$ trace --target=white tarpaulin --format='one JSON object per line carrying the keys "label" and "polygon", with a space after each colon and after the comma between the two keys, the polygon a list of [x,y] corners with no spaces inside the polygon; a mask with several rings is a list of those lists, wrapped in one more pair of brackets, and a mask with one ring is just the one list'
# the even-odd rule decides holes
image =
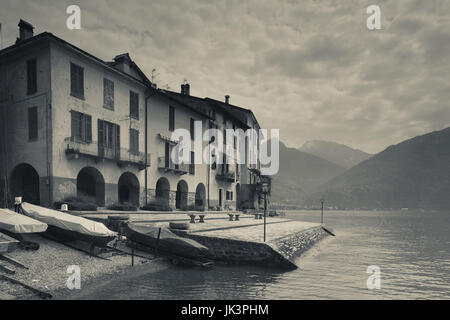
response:
{"label": "white tarpaulin", "polygon": [[103,237],[110,236],[115,236],[116,232],[109,230],[104,224],[80,217],[50,209],[23,202],[22,204],[22,208],[26,215],[52,226],[58,227],[62,229],[81,233],[86,235]]}
{"label": "white tarpaulin", "polygon": [[47,224],[36,220],[26,216],[12,211],[7,209],[0,209],[0,229],[5,230],[9,232],[16,233],[33,233],[44,232],[47,228]]}

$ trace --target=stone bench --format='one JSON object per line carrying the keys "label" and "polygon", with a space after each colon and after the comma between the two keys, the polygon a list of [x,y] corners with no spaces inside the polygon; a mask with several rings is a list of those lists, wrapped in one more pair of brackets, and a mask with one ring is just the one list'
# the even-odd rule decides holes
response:
{"label": "stone bench", "polygon": [[[239,218],[240,214],[234,214],[230,213],[228,214],[229,216],[229,221],[239,221]],[[233,218],[234,216],[234,220]]]}

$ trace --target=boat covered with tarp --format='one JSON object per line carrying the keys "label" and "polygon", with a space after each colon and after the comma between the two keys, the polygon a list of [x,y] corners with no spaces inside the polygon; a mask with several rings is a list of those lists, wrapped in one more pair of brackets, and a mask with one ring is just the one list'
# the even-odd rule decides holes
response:
{"label": "boat covered with tarp", "polygon": [[20,214],[8,209],[4,209],[0,208],[0,230],[5,231],[9,233],[16,234],[22,234],[39,233],[47,231],[47,224],[22,214]]}
{"label": "boat covered with tarp", "polygon": [[15,250],[19,241],[5,234],[1,233],[0,234],[0,254],[1,254]]}
{"label": "boat covered with tarp", "polygon": [[143,226],[131,223],[124,224],[123,229],[127,239],[137,243],[156,250],[159,252],[192,259],[204,258],[204,257],[208,256],[209,250],[208,248],[194,240],[181,237],[173,233],[167,228],[162,228],[150,226]]}
{"label": "boat covered with tarp", "polygon": [[104,246],[116,237],[116,232],[110,230],[102,223],[69,214],[24,202],[20,205],[22,210],[27,216],[45,223],[49,226],[46,233],[56,240],[64,242],[79,240],[88,242],[100,246]]}

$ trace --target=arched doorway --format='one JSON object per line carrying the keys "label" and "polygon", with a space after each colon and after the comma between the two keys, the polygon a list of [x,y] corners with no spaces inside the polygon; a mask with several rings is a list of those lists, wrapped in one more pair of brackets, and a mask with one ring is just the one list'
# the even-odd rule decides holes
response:
{"label": "arched doorway", "polygon": [[128,203],[133,205],[139,208],[140,191],[140,187],[138,178],[134,174],[129,172],[125,172],[120,176],[118,183],[118,197],[119,203]]}
{"label": "arched doorway", "polygon": [[164,203],[168,205],[169,204],[170,194],[170,186],[169,181],[165,178],[163,177],[157,180],[155,196],[156,200],[163,201]]}
{"label": "arched doorway", "polygon": [[187,208],[188,200],[188,185],[185,180],[180,180],[177,185],[176,198],[176,208],[179,209],[185,209]]}
{"label": "arched doorway", "polygon": [[39,176],[36,170],[29,164],[24,163],[18,165],[13,169],[10,180],[10,188],[12,197],[21,196],[23,197],[23,201],[39,205],[40,201]]}
{"label": "arched doorway", "polygon": [[84,167],[79,173],[77,177],[77,196],[85,198],[95,203],[100,206],[105,206],[105,182],[103,177],[99,170],[95,168],[91,167]]}
{"label": "arched doorway", "polygon": [[236,192],[235,198],[236,196],[236,209],[239,210],[240,208],[240,194],[241,188],[239,183],[237,183],[236,186],[236,190],[235,194]]}
{"label": "arched doorway", "polygon": [[206,189],[203,183],[199,183],[197,186],[195,196],[195,206],[197,210],[205,210],[206,202]]}

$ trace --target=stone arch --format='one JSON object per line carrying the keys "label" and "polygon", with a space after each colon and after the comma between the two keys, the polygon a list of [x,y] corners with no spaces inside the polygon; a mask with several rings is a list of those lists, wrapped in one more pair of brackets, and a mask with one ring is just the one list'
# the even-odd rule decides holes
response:
{"label": "stone arch", "polygon": [[155,196],[156,200],[162,201],[167,204],[169,204],[170,196],[170,184],[166,177],[162,177],[157,181],[156,186]]}
{"label": "stone arch", "polygon": [[38,205],[40,204],[40,178],[37,172],[34,167],[26,163],[23,163],[16,166],[12,171],[10,179],[10,188],[12,197],[21,196],[23,197],[23,201]]}
{"label": "stone arch", "polygon": [[185,180],[180,180],[177,185],[176,198],[176,208],[179,209],[186,209],[188,204],[188,185]]}
{"label": "stone arch", "polygon": [[140,186],[139,181],[135,174],[128,172],[124,172],[120,177],[118,183],[118,197],[119,203],[128,203],[133,205],[139,208],[140,190]]}
{"label": "stone arch", "polygon": [[105,182],[103,176],[97,168],[91,167],[85,167],[78,173],[77,178],[77,197],[85,197],[94,202],[99,206],[105,206]]}
{"label": "stone arch", "polygon": [[195,196],[195,206],[197,210],[205,210],[206,202],[206,189],[203,183],[199,183],[197,186]]}

